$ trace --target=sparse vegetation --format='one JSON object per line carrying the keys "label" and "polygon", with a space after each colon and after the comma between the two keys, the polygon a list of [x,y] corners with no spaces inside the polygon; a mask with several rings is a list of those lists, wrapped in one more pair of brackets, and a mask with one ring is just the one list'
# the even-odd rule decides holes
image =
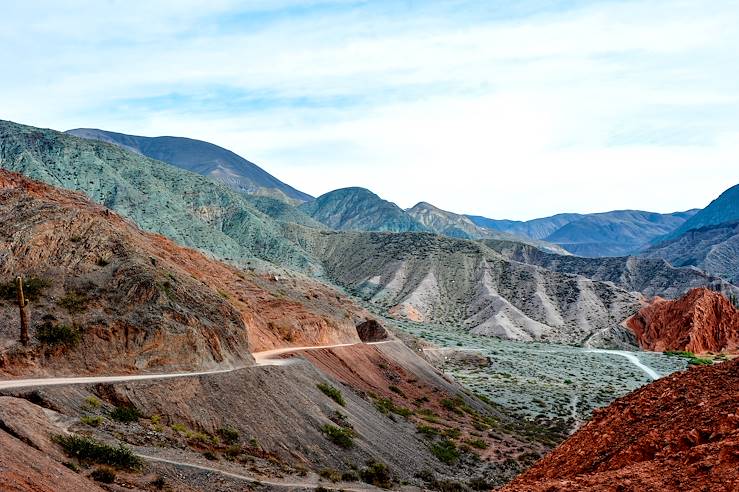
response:
{"label": "sparse vegetation", "polygon": [[[23,285],[23,291],[25,298],[31,302],[38,300],[44,289],[52,285],[49,281],[35,277],[24,278]],[[10,301],[15,301],[17,298],[17,291],[14,278],[11,281],[0,284],[0,299]]]}
{"label": "sparse vegetation", "polygon": [[239,433],[234,427],[229,426],[218,429],[218,433],[223,439],[226,443],[231,444],[238,442],[239,437]]}
{"label": "sparse vegetation", "polygon": [[383,488],[390,488],[392,484],[392,478],[388,467],[383,463],[372,460],[367,462],[367,466],[360,471],[360,478],[366,483]]}
{"label": "sparse vegetation", "polygon": [[374,400],[375,408],[383,414],[387,415],[388,413],[392,413],[400,415],[404,417],[408,417],[413,414],[413,411],[408,408],[404,407],[399,407],[394,404],[391,399],[385,398],[375,398]]}
{"label": "sparse vegetation", "polygon": [[116,475],[114,471],[107,467],[101,467],[96,469],[92,472],[90,476],[96,481],[103,483],[109,484],[114,482],[116,478]]}
{"label": "sparse vegetation", "polygon": [[405,394],[404,393],[399,387],[394,385],[390,385],[389,388],[391,391],[405,398]]}
{"label": "sparse vegetation", "polygon": [[57,346],[73,347],[77,345],[81,338],[81,333],[77,328],[64,324],[54,324],[50,321],[46,321],[37,328],[35,336],[40,342],[48,345]]}
{"label": "sparse vegetation", "polygon": [[327,468],[320,471],[319,476],[332,482],[336,482],[341,481],[342,477],[341,473],[337,470],[331,468]]}
{"label": "sparse vegetation", "polygon": [[130,423],[136,421],[143,416],[138,409],[133,406],[128,405],[124,406],[118,406],[110,413],[110,417],[115,420],[119,422],[126,423]]}
{"label": "sparse vegetation", "polygon": [[689,365],[712,365],[713,363],[712,359],[703,358],[696,356],[693,352],[687,351],[665,351],[663,355],[672,356],[686,358]]}
{"label": "sparse vegetation", "polygon": [[483,450],[488,448],[488,443],[482,439],[478,438],[474,439],[470,439],[463,441],[467,444],[472,447]]}
{"label": "sparse vegetation", "polygon": [[81,461],[87,461],[100,464],[104,464],[124,469],[139,469],[142,465],[142,460],[133,453],[131,449],[121,444],[117,447],[112,446],[98,441],[90,437],[81,436],[72,434],[74,435],[57,435],[53,437],[53,441],[60,445],[68,455],[76,458]]}
{"label": "sparse vegetation", "polygon": [[345,406],[346,403],[340,390],[328,384],[324,383],[320,383],[316,385],[318,389],[341,406]]}
{"label": "sparse vegetation", "polygon": [[99,427],[103,421],[103,417],[98,415],[93,416],[85,415],[80,418],[80,422],[83,424],[94,427]]}
{"label": "sparse vegetation", "polygon": [[454,464],[459,459],[460,453],[455,444],[450,439],[446,439],[433,443],[431,447],[431,451],[434,456],[442,462],[446,464]]}
{"label": "sparse vegetation", "polygon": [[89,298],[85,294],[74,291],[70,291],[57,301],[57,304],[61,307],[65,309],[71,314],[77,314],[83,312],[87,309],[87,303],[89,302]]}
{"label": "sparse vegetation", "polygon": [[93,410],[98,408],[101,406],[101,402],[96,396],[92,395],[87,397],[86,397],[83,403],[83,408],[85,408]]}
{"label": "sparse vegetation", "polygon": [[352,447],[353,445],[354,432],[350,429],[343,428],[328,424],[326,424],[320,429],[330,441],[339,446],[347,449]]}

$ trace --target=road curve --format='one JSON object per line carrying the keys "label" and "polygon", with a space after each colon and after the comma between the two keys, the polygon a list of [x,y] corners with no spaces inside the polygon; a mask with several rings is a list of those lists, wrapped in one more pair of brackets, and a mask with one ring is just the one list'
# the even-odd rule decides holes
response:
{"label": "road curve", "polygon": [[[169,373],[139,374],[107,376],[60,377],[48,378],[16,379],[0,381],[0,390],[27,387],[58,386],[63,385],[109,383],[176,378],[218,374],[225,373],[256,366],[285,365],[295,362],[288,359],[282,359],[277,356],[287,353],[358,345],[363,345],[363,342],[316,346],[290,347],[252,353],[255,360],[255,366],[240,366],[228,368],[203,371]],[[371,345],[393,342],[393,339],[380,342],[371,342],[366,344]]]}
{"label": "road curve", "polygon": [[635,354],[631,352],[618,350],[596,349],[591,349],[584,351],[590,353],[604,353],[618,355],[626,358],[633,364],[639,368],[654,380],[656,380],[662,377],[660,374],[650,367],[642,363],[639,359]]}

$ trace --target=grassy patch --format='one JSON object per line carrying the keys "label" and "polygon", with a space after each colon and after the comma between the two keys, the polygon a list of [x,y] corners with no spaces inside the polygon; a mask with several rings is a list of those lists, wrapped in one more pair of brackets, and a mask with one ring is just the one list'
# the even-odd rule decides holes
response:
{"label": "grassy patch", "polygon": [[103,417],[98,415],[94,416],[85,415],[80,418],[80,422],[83,424],[94,427],[98,427],[102,424],[103,420]]}
{"label": "grassy patch", "polygon": [[103,464],[125,469],[138,469],[143,465],[142,460],[133,453],[131,449],[121,444],[117,447],[106,444],[89,437],[74,435],[56,435],[52,439],[63,448],[66,454],[75,457],[81,461],[89,461],[94,463]]}
{"label": "grassy patch", "polygon": [[488,443],[482,439],[476,438],[478,439],[470,439],[463,441],[467,444],[475,448],[483,450],[488,448]]}
{"label": "grassy patch", "polygon": [[352,447],[353,445],[354,432],[350,429],[343,428],[328,424],[326,424],[320,429],[323,433],[330,441],[339,446],[347,449]]}
{"label": "grassy patch", "polygon": [[346,403],[340,390],[330,385],[324,383],[320,383],[316,385],[318,389],[341,406],[345,406]]}

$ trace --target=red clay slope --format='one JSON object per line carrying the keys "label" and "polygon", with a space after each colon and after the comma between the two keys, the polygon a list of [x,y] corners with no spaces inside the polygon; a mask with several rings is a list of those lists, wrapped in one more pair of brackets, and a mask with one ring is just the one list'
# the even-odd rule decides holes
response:
{"label": "red clay slope", "polygon": [[627,320],[628,327],[634,332],[641,347],[653,351],[682,350],[698,353],[727,351],[734,352],[739,351],[739,312],[722,294],[703,288],[695,288],[677,300],[669,301],[659,298]]}
{"label": "red clay slope", "polygon": [[593,490],[598,491],[739,491],[739,359],[720,364],[690,369],[659,380],[617,400],[609,406],[595,411],[593,419],[569,439],[502,490],[508,492]]}

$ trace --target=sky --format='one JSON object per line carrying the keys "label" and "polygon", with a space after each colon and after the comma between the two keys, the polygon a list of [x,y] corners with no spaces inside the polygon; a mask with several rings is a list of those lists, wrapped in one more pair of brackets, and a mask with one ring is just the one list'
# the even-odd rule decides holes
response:
{"label": "sky", "polygon": [[171,135],[202,139],[231,149],[291,185],[316,196],[340,187],[363,186],[407,209],[421,200],[454,212],[523,220],[560,213],[636,209],[665,212],[702,207],[739,180],[739,1],[503,1],[399,0],[387,1],[319,0],[35,1],[3,2],[0,18],[0,119],[60,130],[89,127],[147,136]]}

